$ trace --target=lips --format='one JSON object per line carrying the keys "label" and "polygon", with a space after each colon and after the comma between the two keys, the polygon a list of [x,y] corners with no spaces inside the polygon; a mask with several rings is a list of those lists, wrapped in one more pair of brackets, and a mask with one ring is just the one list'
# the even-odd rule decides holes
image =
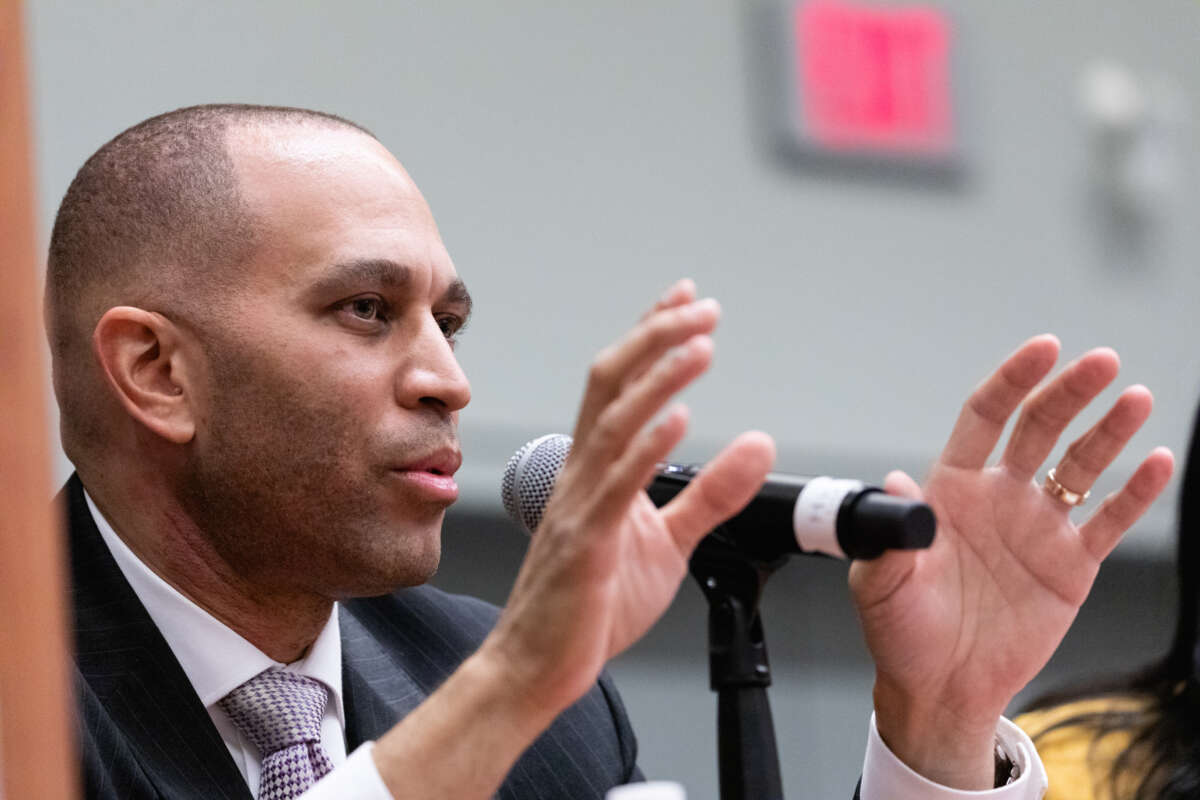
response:
{"label": "lips", "polygon": [[447,504],[453,503],[457,499],[459,490],[453,476],[461,464],[461,453],[456,449],[444,449],[413,460],[393,469],[391,473],[401,480],[405,486],[431,501]]}
{"label": "lips", "polygon": [[425,472],[441,476],[452,477],[461,465],[462,459],[461,452],[455,448],[446,448],[411,461],[394,468],[395,470],[405,472]]}

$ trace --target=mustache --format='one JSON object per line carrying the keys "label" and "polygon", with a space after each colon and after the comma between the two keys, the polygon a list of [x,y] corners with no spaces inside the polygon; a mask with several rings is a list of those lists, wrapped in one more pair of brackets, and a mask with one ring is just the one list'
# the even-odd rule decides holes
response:
{"label": "mustache", "polygon": [[436,452],[449,449],[457,451],[461,449],[456,424],[450,421],[440,422],[407,432],[401,435],[382,437],[373,442],[369,451],[380,456],[372,460],[378,463],[380,469],[386,471],[396,466]]}

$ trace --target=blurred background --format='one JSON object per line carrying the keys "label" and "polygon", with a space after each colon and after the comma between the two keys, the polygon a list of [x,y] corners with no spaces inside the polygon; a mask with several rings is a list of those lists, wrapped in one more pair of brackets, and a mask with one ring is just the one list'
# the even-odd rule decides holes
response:
{"label": "blurred background", "polygon": [[[1192,0],[1091,0],[895,3],[654,0],[645,3],[511,2],[102,2],[28,1],[27,13],[43,242],[67,185],[84,159],[117,132],[155,113],[195,103],[231,101],[305,106],[344,115],[370,128],[403,162],[425,193],[478,310],[458,350],[475,394],[463,417],[463,498],[449,516],[439,585],[503,602],[526,543],[499,508],[498,486],[505,459],[529,437],[570,428],[588,363],[677,277],[690,275],[725,307],[715,366],[686,396],[694,421],[678,460],[703,460],[743,428],[767,429],[780,443],[778,470],[880,481],[891,467],[923,474],[971,387],[1028,335],[1054,331],[1070,356],[1096,345],[1114,346],[1124,358],[1121,385],[1143,382],[1156,393],[1157,411],[1098,494],[1111,490],[1156,443],[1183,451],[1200,386],[1200,225],[1200,129],[1200,4]],[[796,558],[768,585],[764,617],[776,682],[772,692],[788,797],[848,797],[859,773],[870,707],[871,672],[849,601],[842,562]],[[716,799],[715,703],[708,686],[704,606],[697,589],[686,583],[676,604],[648,638],[612,665],[640,738],[643,770],[686,783],[692,800]],[[1107,563],[1077,625],[1035,688],[1142,662],[1166,647],[1173,611],[1173,487]],[[59,453],[55,479],[64,481],[71,467]],[[1071,434],[1099,418],[1099,406]]]}

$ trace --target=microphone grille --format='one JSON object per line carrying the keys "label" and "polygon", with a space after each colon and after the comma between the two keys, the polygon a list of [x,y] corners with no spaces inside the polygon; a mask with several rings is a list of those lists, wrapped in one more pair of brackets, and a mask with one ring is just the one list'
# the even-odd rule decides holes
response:
{"label": "microphone grille", "polygon": [[535,531],[541,521],[545,507],[553,490],[556,479],[566,460],[573,441],[570,436],[563,434],[547,434],[527,443],[514,453],[507,463],[502,481],[501,494],[504,507],[509,516],[531,534]]}

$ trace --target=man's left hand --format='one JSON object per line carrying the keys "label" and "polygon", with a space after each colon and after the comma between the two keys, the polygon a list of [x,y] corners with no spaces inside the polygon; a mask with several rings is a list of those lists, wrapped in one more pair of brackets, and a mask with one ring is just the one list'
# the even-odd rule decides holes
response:
{"label": "man's left hand", "polygon": [[[902,472],[889,475],[884,487],[891,493],[928,501],[939,519],[936,540],[927,551],[888,552],[877,560],[852,564],[850,580],[868,644],[877,666],[875,690],[876,720],[881,737],[901,760],[928,779],[958,789],[991,789],[993,777],[993,739],[997,721],[1015,694],[1044,666],[1064,636],[1089,591],[1102,560],[1165,487],[1174,463],[1165,447],[1150,452],[1120,491],[1105,499],[1084,523],[1071,520],[1072,506],[1043,489],[1036,481],[1038,471],[1069,423],[1116,377],[1119,361],[1115,352],[1102,348],[1088,352],[1035,392],[1057,359],[1059,344],[1051,335],[1027,341],[968,398],[947,445],[922,488]],[[1150,414],[1153,398],[1143,386],[1126,388],[1102,419],[1069,447],[1055,470],[1059,484],[1081,494],[1088,491]],[[999,463],[989,467],[986,462],[1018,405],[1023,408]]]}

